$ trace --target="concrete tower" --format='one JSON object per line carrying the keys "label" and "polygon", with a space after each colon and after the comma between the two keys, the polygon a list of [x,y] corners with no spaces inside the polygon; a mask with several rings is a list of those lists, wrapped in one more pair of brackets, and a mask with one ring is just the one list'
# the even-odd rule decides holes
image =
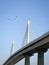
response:
{"label": "concrete tower", "polygon": [[29,40],[30,36],[30,20],[28,20],[27,25],[27,43],[29,43],[30,39]]}
{"label": "concrete tower", "polygon": [[12,40],[12,44],[11,51],[10,55],[14,54],[14,40]]}
{"label": "concrete tower", "polygon": [[27,23],[27,25],[24,37],[22,45],[23,46],[27,45],[30,41],[30,20],[28,18]]}

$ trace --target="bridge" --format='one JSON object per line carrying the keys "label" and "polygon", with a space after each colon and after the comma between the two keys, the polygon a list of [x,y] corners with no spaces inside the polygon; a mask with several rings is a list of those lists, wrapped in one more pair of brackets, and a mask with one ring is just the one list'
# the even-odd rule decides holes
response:
{"label": "bridge", "polygon": [[25,58],[25,64],[23,65],[30,65],[30,57],[34,55],[32,54],[38,53],[38,64],[36,65],[44,65],[44,53],[47,52],[48,48],[49,49],[49,31],[47,32],[41,36],[34,40],[30,42],[28,42],[30,43],[24,46],[20,49],[17,51],[7,59],[3,65],[14,65],[15,64],[24,58]]}

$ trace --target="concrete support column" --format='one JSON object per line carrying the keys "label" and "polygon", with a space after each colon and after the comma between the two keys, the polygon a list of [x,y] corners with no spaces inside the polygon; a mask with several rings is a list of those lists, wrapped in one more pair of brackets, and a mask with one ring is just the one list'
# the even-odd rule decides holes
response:
{"label": "concrete support column", "polygon": [[25,65],[30,65],[30,59],[29,55],[26,55],[25,58]]}
{"label": "concrete support column", "polygon": [[39,51],[38,54],[38,65],[44,65],[44,52],[43,51]]}

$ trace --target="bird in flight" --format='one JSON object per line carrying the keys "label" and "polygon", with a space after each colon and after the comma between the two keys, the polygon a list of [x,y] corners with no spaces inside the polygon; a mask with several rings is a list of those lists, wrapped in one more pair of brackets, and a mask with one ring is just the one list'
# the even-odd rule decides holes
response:
{"label": "bird in flight", "polygon": [[10,22],[16,21],[17,17],[17,16],[12,19],[8,19],[8,21],[12,21]]}

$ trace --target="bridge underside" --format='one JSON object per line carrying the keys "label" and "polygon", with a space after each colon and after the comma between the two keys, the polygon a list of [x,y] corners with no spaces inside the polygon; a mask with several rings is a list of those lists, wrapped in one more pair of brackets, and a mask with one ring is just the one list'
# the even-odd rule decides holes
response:
{"label": "bridge underside", "polygon": [[30,65],[30,56],[32,56],[32,54],[37,53],[38,53],[38,65],[44,65],[44,53],[48,50],[49,46],[49,32],[47,32],[47,33],[43,35],[37,39],[31,42],[30,43],[19,50],[8,59],[3,65],[14,65],[15,64],[22,59],[25,58],[25,65]]}

